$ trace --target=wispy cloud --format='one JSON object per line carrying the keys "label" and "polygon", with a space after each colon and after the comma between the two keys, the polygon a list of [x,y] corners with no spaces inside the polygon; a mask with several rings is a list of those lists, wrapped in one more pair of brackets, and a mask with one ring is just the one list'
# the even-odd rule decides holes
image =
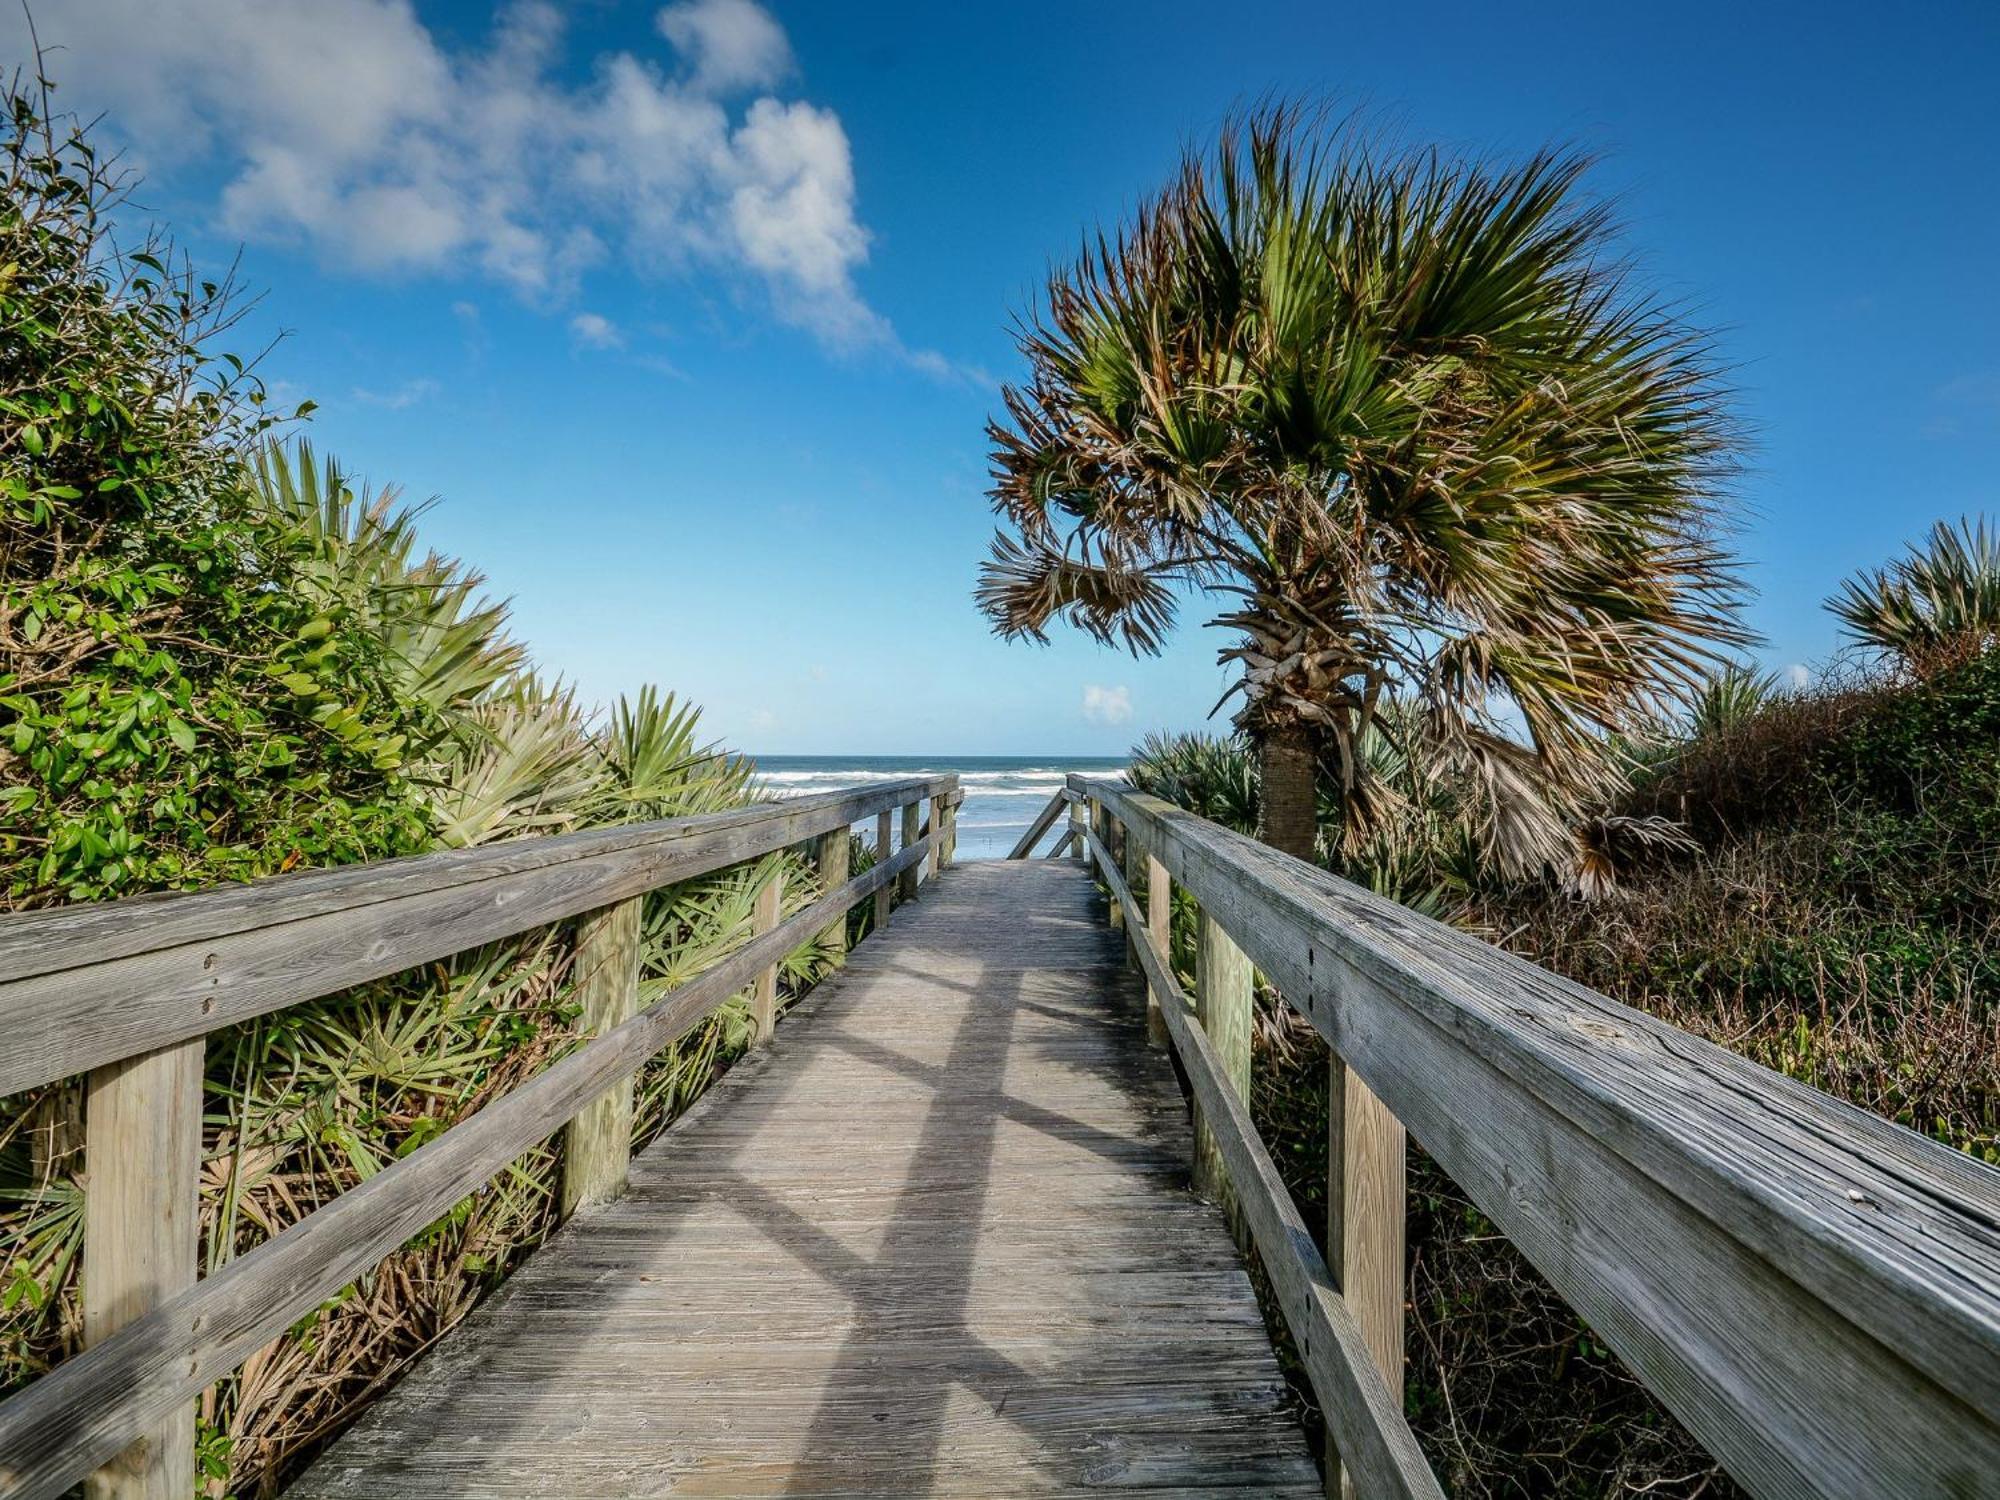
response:
{"label": "wispy cloud", "polygon": [[1082,703],[1083,718],[1090,723],[1111,726],[1123,725],[1130,722],[1133,716],[1133,708],[1129,687],[1122,685],[1110,686],[1089,683],[1083,688]]}
{"label": "wispy cloud", "polygon": [[1954,436],[1969,429],[1980,430],[2000,424],[2000,374],[1985,372],[1961,376],[1943,384],[1933,394],[1934,414],[1924,427],[1923,436],[1935,438]]}
{"label": "wispy cloud", "polygon": [[435,380],[428,378],[412,379],[388,392],[379,392],[363,388],[355,388],[352,392],[352,399],[361,404],[391,410],[403,410],[417,405],[435,395],[439,388]]}
{"label": "wispy cloud", "polygon": [[[964,376],[940,356],[907,349],[855,284],[871,239],[858,214],[850,140],[834,110],[773,92],[796,68],[781,25],[754,0],[680,0],[657,12],[658,56],[614,51],[579,79],[565,54],[563,10],[542,0],[514,0],[481,38],[463,44],[430,31],[408,0],[254,4],[249,0],[179,0],[163,26],[153,0],[74,0],[37,18],[67,92],[85,110],[109,109],[113,128],[147,145],[153,169],[192,165],[221,169],[220,227],[253,240],[297,243],[338,268],[361,274],[478,274],[541,306],[572,304],[587,273],[615,262],[652,277],[705,272],[756,291],[773,314],[838,351],[881,349],[940,379]],[[24,24],[0,18],[0,41],[26,46]]]}
{"label": "wispy cloud", "polygon": [[568,322],[573,337],[581,344],[596,349],[611,349],[623,347],[625,340],[622,332],[612,320],[598,313],[585,311],[574,315]]}

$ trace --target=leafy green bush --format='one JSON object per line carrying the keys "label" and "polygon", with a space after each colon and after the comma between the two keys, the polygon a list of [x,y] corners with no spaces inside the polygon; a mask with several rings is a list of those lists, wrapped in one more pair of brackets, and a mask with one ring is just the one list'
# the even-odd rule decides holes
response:
{"label": "leafy green bush", "polygon": [[[240,361],[211,347],[231,322],[229,287],[201,282],[158,243],[123,255],[105,230],[120,194],[80,129],[49,125],[40,98],[10,93],[0,234],[0,860],[10,907],[216,883],[306,867],[738,807],[755,797],[752,766],[702,740],[698,710],[648,689],[592,722],[568,690],[537,675],[474,571],[420,546],[418,515],[391,487],[372,491],[303,445],[275,445],[261,387]],[[208,1044],[200,1219],[202,1264],[210,1273],[480,1109],[577,1045],[570,930],[533,932],[214,1034]],[[498,1281],[553,1225],[560,1143],[531,1152],[206,1393],[201,1406],[200,1493],[266,1495]],[[82,1196],[79,1091],[60,1083],[0,1103],[0,1391],[29,1379],[77,1349]],[[752,939],[758,892],[782,878],[786,914],[817,899],[814,872],[789,852],[653,893],[642,916],[641,1003],[708,969]],[[704,1090],[749,1040],[748,1003],[737,1000],[649,1063],[637,1082],[637,1131],[650,1138]],[[781,963],[786,990],[803,990],[829,961],[811,941]]]}
{"label": "leafy green bush", "polygon": [[418,795],[399,770],[403,748],[426,715],[391,691],[383,645],[294,586],[309,559],[303,535],[253,503],[239,457],[270,424],[259,382],[213,342],[232,320],[231,288],[199,279],[159,243],[121,254],[105,232],[120,189],[80,131],[46,121],[35,98],[12,92],[0,144],[0,690],[0,873],[9,907],[243,878],[298,865],[346,861],[421,848],[429,832]]}

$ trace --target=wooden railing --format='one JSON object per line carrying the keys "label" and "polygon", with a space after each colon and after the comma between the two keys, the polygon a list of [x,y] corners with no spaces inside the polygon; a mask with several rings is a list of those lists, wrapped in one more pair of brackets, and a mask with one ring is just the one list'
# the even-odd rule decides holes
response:
{"label": "wooden railing", "polygon": [[[948,775],[764,804],[737,811],[288,876],[237,888],[58,909],[0,920],[0,1095],[85,1073],[84,1350],[0,1405],[0,1496],[56,1497],[84,1477],[94,1498],[187,1500],[194,1476],[193,1404],[199,1393],[543,1140],[566,1130],[563,1210],[613,1195],[622,1186],[630,1151],[633,1073],[730,997],[750,989],[761,1035],[775,1022],[777,962],[817,933],[844,945],[848,910],[867,898],[886,919],[892,881],[908,896],[952,857],[958,778]],[[196,1277],[203,1040],[211,1030],[579,915],[576,960],[584,1023],[594,1038],[480,1112],[204,1279]],[[814,839],[823,897],[783,922],[775,882],[765,887],[753,941],[643,1011],[636,1010],[641,899],[654,889],[783,851]],[[849,879],[850,826],[875,817],[877,863]],[[889,825],[902,808],[902,847],[891,852]]]}
{"label": "wooden railing", "polygon": [[[1741,1484],[1757,1495],[1900,1499],[2000,1495],[2000,1172],[1123,784],[1073,776],[1048,813],[1070,806],[1070,831],[1090,852],[1148,983],[1150,1008],[1184,1064],[1197,1114],[1197,1184],[1224,1198],[1262,1260],[1352,1485],[1366,1495],[1438,1495],[1402,1415],[1404,1127]],[[1329,1264],[1298,1214],[1248,1116],[1252,967],[1326,1038],[1332,1050]],[[1168,958],[1168,893],[1177,882],[1199,906],[1195,996],[1183,994]],[[1132,893],[1143,866],[1145,905]]]}

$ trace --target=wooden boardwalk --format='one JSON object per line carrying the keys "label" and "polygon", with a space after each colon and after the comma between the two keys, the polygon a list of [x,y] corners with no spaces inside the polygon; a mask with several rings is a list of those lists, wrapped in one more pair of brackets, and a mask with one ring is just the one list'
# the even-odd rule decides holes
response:
{"label": "wooden boardwalk", "polygon": [[1083,867],[1064,861],[968,864],[949,869],[786,1020],[772,1045],[740,1066],[634,1164],[627,1196],[577,1216],[318,1462],[289,1493],[300,1500],[402,1497],[1099,1494],[1320,1496],[1324,1490],[1295,1421],[1245,1271],[1216,1210],[1189,1195],[1187,1114],[1166,1053],[1146,1045],[1141,998]]}

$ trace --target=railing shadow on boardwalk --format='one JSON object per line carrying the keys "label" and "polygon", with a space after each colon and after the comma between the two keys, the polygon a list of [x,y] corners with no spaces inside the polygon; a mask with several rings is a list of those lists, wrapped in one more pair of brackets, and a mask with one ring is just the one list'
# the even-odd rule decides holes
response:
{"label": "railing shadow on boardwalk", "polygon": [[[1139,1001],[1101,937],[1091,967],[1059,973],[976,963],[911,969],[897,926],[795,1011],[768,1052],[727,1078],[635,1165],[631,1197],[584,1214],[304,1479],[295,1493],[316,1500],[388,1493],[543,1494],[565,1481],[583,1492],[743,1494],[990,1494],[1146,1487],[1164,1479],[1271,1494],[1317,1493],[1244,1277],[1217,1216],[1184,1198],[1187,1133],[1163,1060],[1145,1050]],[[669,1312],[684,1342],[713,1356],[606,1385],[603,1351],[635,1348],[616,1324]],[[580,1442],[550,1441],[551,1418],[591,1390],[602,1418]],[[527,1370],[558,1406],[509,1423]],[[1254,1350],[1262,1367],[1247,1387],[1211,1372],[1234,1351]],[[415,1452],[427,1431],[477,1435],[464,1456]],[[608,1290],[589,1274],[600,1263],[607,1271],[657,1268],[644,1284]],[[1189,1292],[1225,1281],[1234,1323],[1217,1334],[1214,1301]],[[1074,1097],[1094,1118],[1018,1097],[1022,1086],[1050,1100]],[[851,1090],[855,1106],[843,1124],[825,1121],[827,1103]],[[1095,1286],[1129,1289],[1133,1302],[1081,1300]],[[917,935],[940,910],[927,895],[906,931]],[[935,901],[948,908],[961,877],[943,878]],[[1175,1241],[1193,1226],[1203,1242],[1192,1255]]]}
{"label": "railing shadow on boardwalk", "polygon": [[[645,1320],[624,1359],[721,1432],[775,1431],[809,1467],[773,1468],[735,1492],[805,1494],[837,1445],[902,1411],[915,1426],[906,1471],[919,1492],[958,1483],[969,1400],[992,1434],[1069,1442],[1098,1480],[1168,1481],[1075,1431],[1241,1430],[1236,1483],[1277,1495],[1317,1490],[1270,1419],[1270,1352],[1254,1312],[1225,1297],[1229,1355],[1190,1354],[1174,1324],[1156,1325],[1155,1365],[1191,1370],[1182,1389],[1137,1360],[980,1332],[985,1256],[1042,1233],[1090,1162],[1124,1164],[1122,1129],[1186,1130],[1160,1051],[1122,1079],[1144,1122],[1113,1128],[1012,1088],[940,1089],[946,1065],[999,1039],[1060,1079],[1068,1001],[994,954],[1080,943],[1075,921],[1030,913],[957,960],[924,937],[922,901],[902,943],[864,944],[842,984],[923,985],[967,1013],[907,1044],[798,1026],[800,1045],[856,1071],[815,1127],[851,1152],[881,1210],[862,1245],[801,1209],[702,1105],[638,1160],[634,1196],[613,1203],[628,1170],[630,1076],[648,1057],[746,987],[769,1023],[775,964],[804,939],[949,865],[955,785],[943,777],[697,818],[297,876],[232,890],[60,910],[0,921],[0,1093],[88,1073],[85,1350],[0,1405],[0,1494],[52,1499],[94,1469],[106,1496],[183,1500],[191,1459],[193,1398],[538,1142],[567,1131],[565,1202],[585,1215],[502,1294],[521,1302],[571,1254],[598,1278],[633,1274],[618,1258],[660,1195],[685,1197],[665,1275],[707,1235],[718,1302],[699,1317],[743,1324],[738,1357],[775,1318],[826,1336],[793,1344],[807,1368],[723,1391],[728,1363],[683,1340],[688,1317]],[[1890,1499],[2000,1495],[2000,1173],[1115,782],[1071,777],[1016,854],[1054,826],[1104,888],[1147,990],[1145,1039],[1172,1052],[1192,1096],[1194,1177],[1261,1261],[1352,1485],[1365,1495],[1438,1496],[1400,1407],[1405,1128],[1749,1492]],[[512,934],[575,917],[592,1042],[211,1277],[196,1278],[193,1217],[205,1032]],[[635,1015],[630,916],[649,890],[812,840],[828,895],[787,921],[760,907],[760,937]],[[1258,1138],[1247,1108],[1253,970],[1333,1047],[1332,1215],[1323,1256]],[[1211,1210],[1180,1194],[1177,1151],[1156,1160],[1144,1203],[1087,1205],[1115,1235],[1138,1223],[1221,1244],[1217,1277],[1244,1286]],[[579,1335],[545,1352],[551,1378],[496,1421],[562,1420],[589,1438],[593,1339]],[[728,1279],[757,1243],[814,1290],[776,1309]],[[1006,1152],[1042,1142],[1037,1210],[992,1223]],[[1196,984],[1186,993],[1167,956],[1168,895],[1178,889],[1197,905]],[[882,863],[848,879],[848,828],[873,816]],[[1038,1331],[1068,1312],[1046,1287],[1018,1286],[1017,1305]],[[656,1493],[641,1467],[549,1493]],[[979,1173],[974,1184],[925,1181],[923,1163],[958,1148]],[[1052,1481],[1064,1461],[1009,1449],[1024,1487]],[[439,1372],[479,1350],[460,1329],[425,1360]],[[778,1074],[756,1058],[714,1097],[736,1098]],[[912,1324],[907,1289],[927,1276],[941,1316]],[[889,1416],[856,1405],[884,1371],[897,1377]],[[719,1170],[695,1170],[702,1128],[723,1140]],[[947,1387],[929,1356],[948,1346],[967,1373]],[[832,1306],[860,1310],[852,1327],[811,1324]],[[1134,1021],[1116,1034],[1130,1059],[1148,1055]],[[708,1473],[684,1493],[732,1493]],[[572,1334],[619,1329],[587,1312]],[[435,1457],[450,1432],[413,1435]]]}

